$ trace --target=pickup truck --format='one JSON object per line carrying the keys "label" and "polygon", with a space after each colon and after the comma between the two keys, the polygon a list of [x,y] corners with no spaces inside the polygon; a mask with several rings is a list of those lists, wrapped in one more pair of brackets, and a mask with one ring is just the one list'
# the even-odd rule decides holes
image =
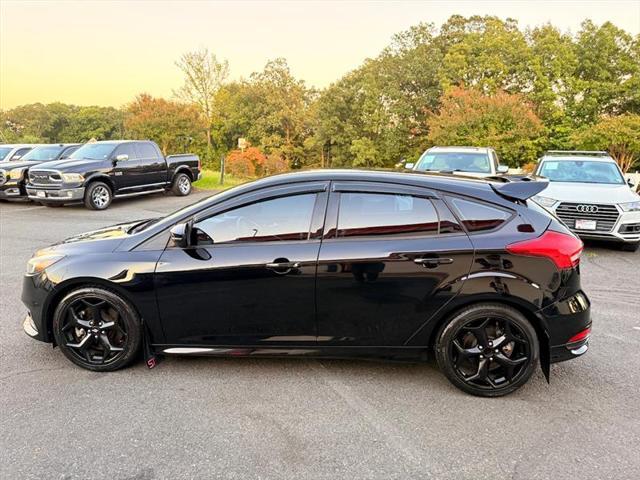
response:
{"label": "pickup truck", "polygon": [[200,161],[197,155],[188,154],[164,156],[156,143],[149,141],[125,141],[103,141],[84,144],[65,161],[53,162],[30,169],[28,182],[26,187],[29,198],[48,206],[60,206],[68,203],[83,202],[88,209],[101,210],[108,208],[114,198],[134,196],[170,190],[176,195],[185,196],[191,192],[193,182],[200,178]]}
{"label": "pickup truck", "polygon": [[37,146],[26,153],[17,160],[13,159],[9,161],[0,162],[0,200],[22,200],[27,199],[26,185],[28,170],[32,167],[47,162],[66,159],[76,150],[80,147],[81,144],[52,144]]}
{"label": "pickup truck", "polygon": [[411,163],[406,163],[403,168],[415,171],[424,171],[464,175],[483,178],[492,177],[509,172],[507,165],[500,165],[497,154],[492,148],[484,147],[463,147],[433,147],[426,150],[415,164]]}

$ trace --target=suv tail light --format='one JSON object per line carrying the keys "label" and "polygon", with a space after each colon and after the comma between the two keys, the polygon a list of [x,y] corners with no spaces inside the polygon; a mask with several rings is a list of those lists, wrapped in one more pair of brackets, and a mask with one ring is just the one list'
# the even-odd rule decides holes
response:
{"label": "suv tail light", "polygon": [[558,269],[566,269],[574,267],[578,265],[583,248],[583,244],[581,240],[572,235],[556,232],[548,229],[544,234],[537,238],[514,243],[507,246],[506,250],[515,255],[542,257],[552,260]]}
{"label": "suv tail light", "polygon": [[590,334],[591,330],[590,326],[571,337],[567,342],[569,344],[579,342],[584,340],[588,338]]}

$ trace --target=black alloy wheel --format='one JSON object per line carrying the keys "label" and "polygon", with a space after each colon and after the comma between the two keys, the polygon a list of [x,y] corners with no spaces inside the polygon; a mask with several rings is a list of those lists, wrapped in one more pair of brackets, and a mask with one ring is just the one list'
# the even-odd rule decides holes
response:
{"label": "black alloy wheel", "polygon": [[518,311],[508,306],[497,304],[481,304],[466,309],[456,315],[442,330],[439,336],[436,356],[440,367],[451,382],[463,391],[480,396],[492,397],[505,395],[512,392],[527,382],[532,374],[539,357],[539,347],[535,331],[529,321]]}
{"label": "black alloy wheel", "polygon": [[124,367],[133,360],[140,347],[141,341],[141,325],[135,310],[122,298],[112,291],[96,287],[89,287],[75,290],[65,296],[58,305],[54,313],[53,328],[56,343],[70,360],[83,368],[95,371],[111,371]]}

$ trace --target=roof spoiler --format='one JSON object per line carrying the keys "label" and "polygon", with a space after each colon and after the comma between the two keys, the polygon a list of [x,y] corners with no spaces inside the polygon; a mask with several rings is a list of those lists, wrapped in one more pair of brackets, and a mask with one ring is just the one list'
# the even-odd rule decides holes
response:
{"label": "roof spoiler", "polygon": [[492,189],[499,195],[507,199],[524,201],[542,192],[548,185],[548,181],[545,177],[521,175],[511,175],[509,176],[496,176],[487,178],[490,182]]}

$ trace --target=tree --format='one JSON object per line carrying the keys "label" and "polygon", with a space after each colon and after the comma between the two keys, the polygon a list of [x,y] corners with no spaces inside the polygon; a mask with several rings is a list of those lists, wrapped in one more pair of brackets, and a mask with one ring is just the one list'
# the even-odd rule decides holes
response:
{"label": "tree", "polygon": [[238,149],[230,151],[226,159],[226,168],[229,173],[238,177],[245,178],[249,178],[264,174],[264,166],[267,158],[257,147],[249,147],[243,150]]}
{"label": "tree", "polygon": [[499,92],[493,95],[486,95],[477,90],[454,87],[442,95],[440,111],[428,119],[429,133],[428,138],[431,144],[447,145],[491,146],[496,149],[502,161],[512,166],[523,164],[535,159],[539,150],[538,139],[543,130],[542,124],[533,111],[530,105],[522,95]]}
{"label": "tree", "polygon": [[124,125],[128,139],[148,139],[153,140],[158,144],[165,155],[172,153],[183,153],[186,145],[201,137],[204,127],[201,115],[195,106],[159,98],[154,98],[147,94],[139,94],[134,101],[127,105]]}
{"label": "tree", "polygon": [[85,142],[92,139],[101,140],[122,139],[124,135],[124,129],[123,124],[124,116],[122,111],[111,107],[88,106],[86,107],[77,107],[68,118],[68,123],[60,133],[59,142]]}
{"label": "tree", "polygon": [[182,87],[174,92],[177,97],[196,106],[200,111],[205,122],[205,130],[207,145],[210,151],[212,145],[211,131],[217,108],[215,101],[216,95],[227,79],[229,74],[229,66],[226,60],[219,62],[214,54],[210,53],[206,48],[196,51],[183,54],[176,63],[184,75],[184,83]]}
{"label": "tree", "polygon": [[606,150],[615,158],[624,173],[636,164],[640,158],[640,114],[624,114],[616,117],[604,117],[596,124],[583,129],[574,135],[574,140],[577,146],[583,149]]}

